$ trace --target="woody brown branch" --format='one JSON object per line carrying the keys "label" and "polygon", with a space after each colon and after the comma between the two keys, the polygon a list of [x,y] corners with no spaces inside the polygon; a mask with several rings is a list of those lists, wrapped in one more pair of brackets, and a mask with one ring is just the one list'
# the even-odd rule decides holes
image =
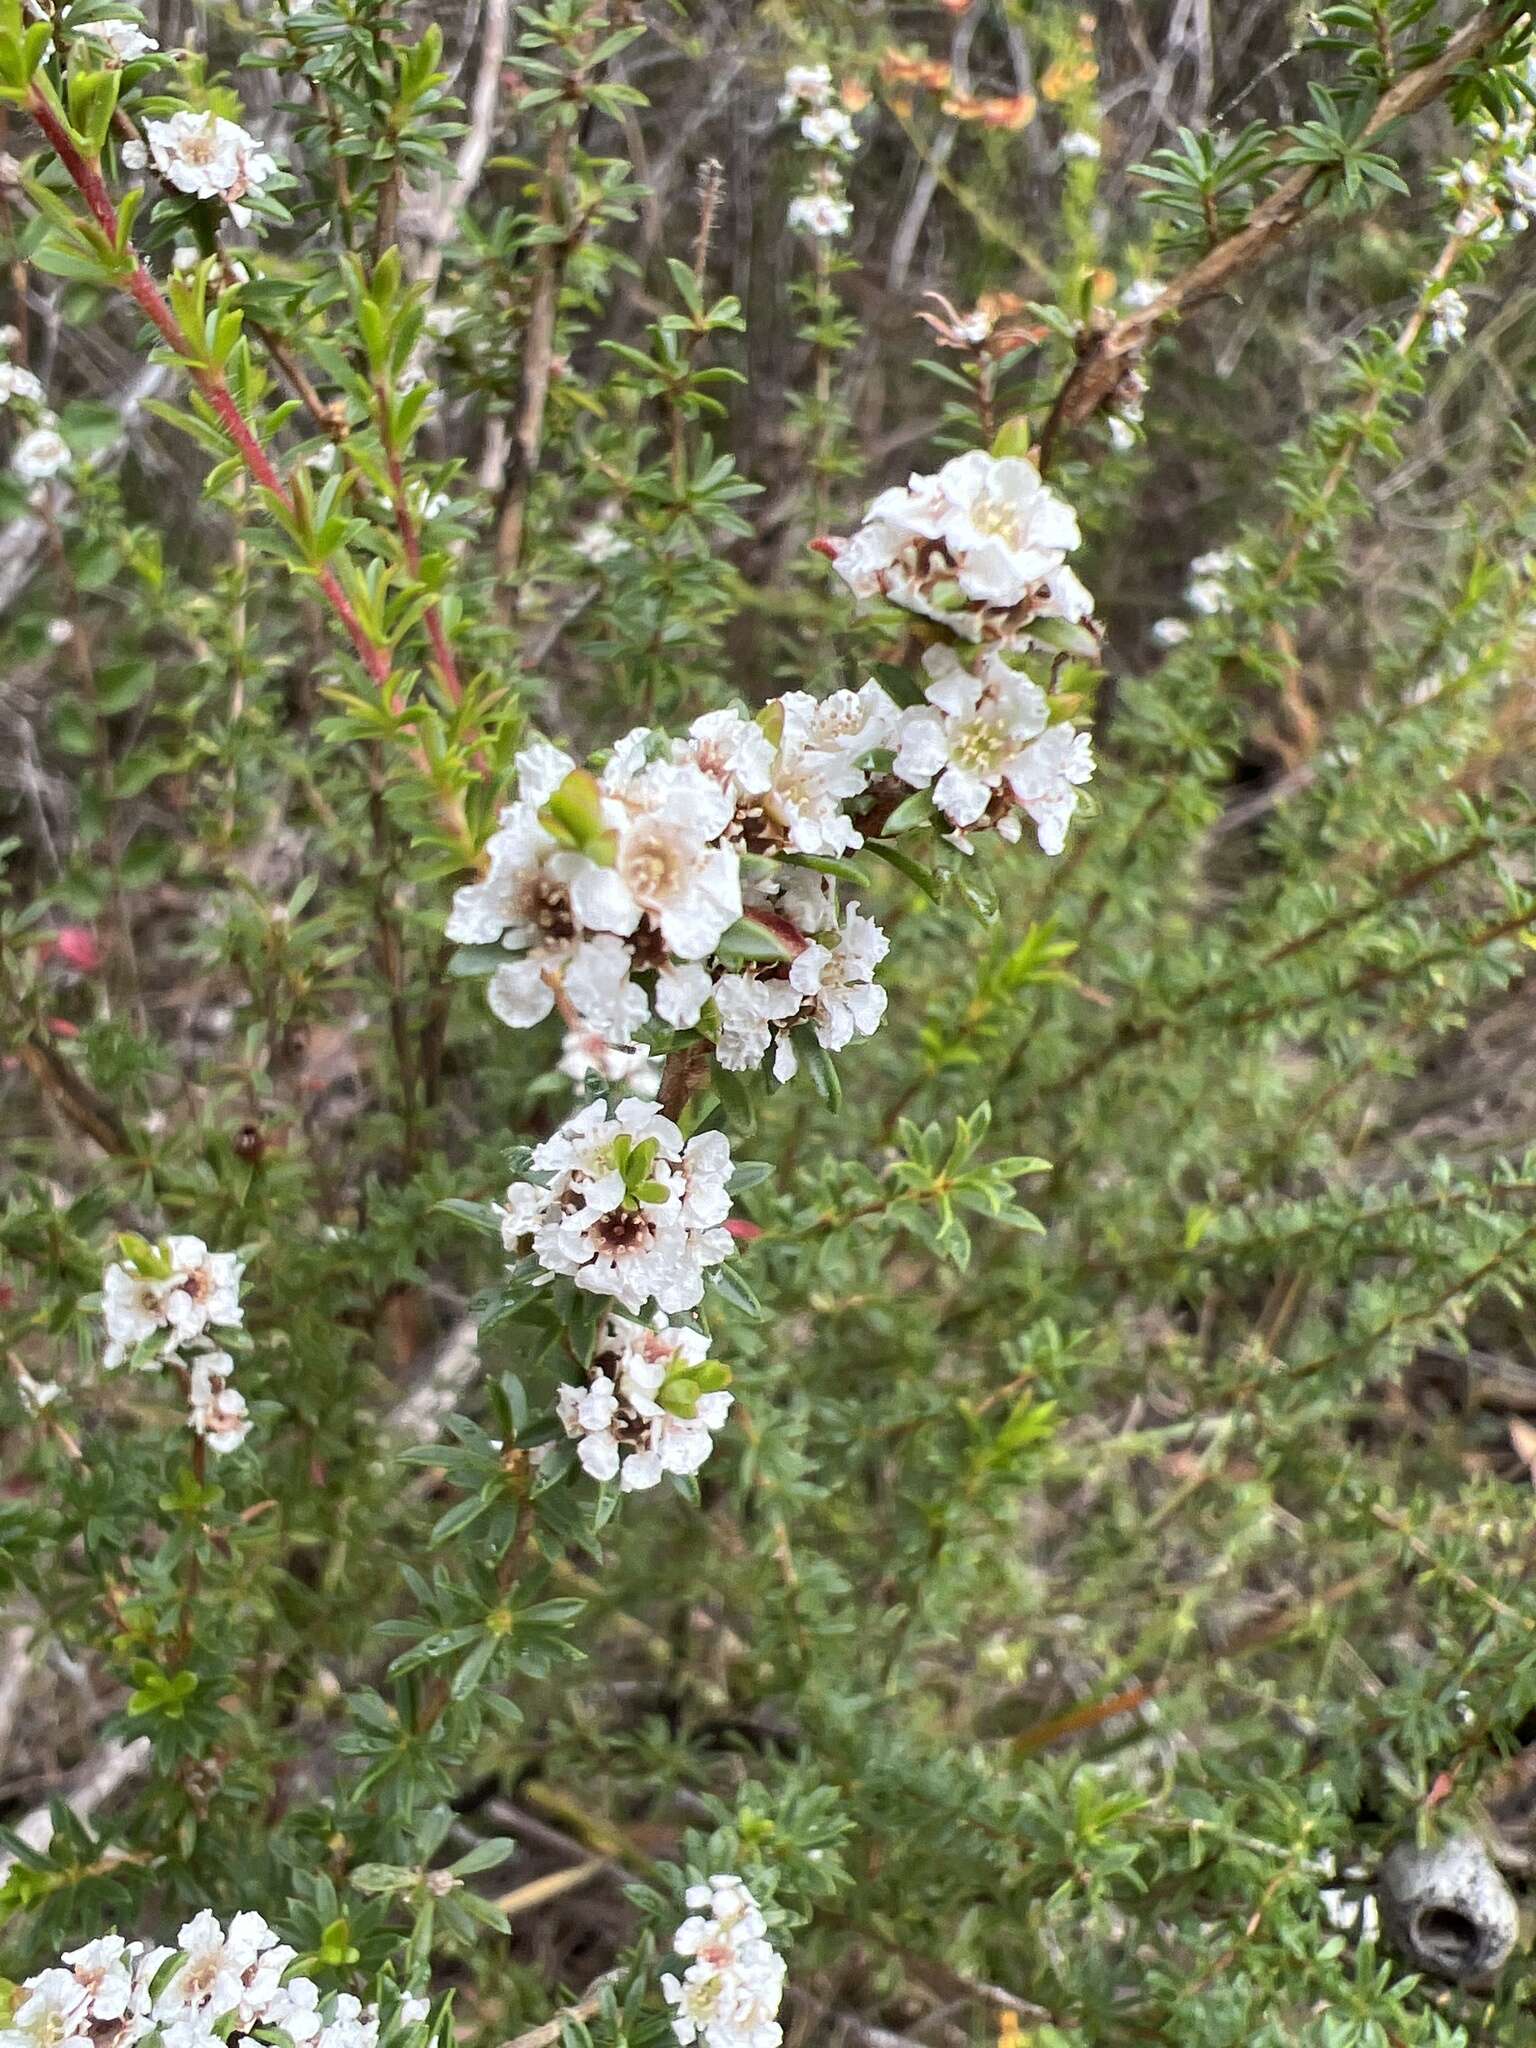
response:
{"label": "woody brown branch", "polygon": [[[1079,358],[1056,399],[1041,438],[1040,468],[1048,471],[1063,433],[1089,420],[1109,399],[1161,324],[1227,289],[1237,276],[1263,262],[1305,217],[1308,201],[1327,169],[1320,165],[1300,169],[1259,203],[1248,221],[1167,286],[1153,303],[1122,317],[1102,332],[1085,331],[1079,342]],[[1381,98],[1358,139],[1365,143],[1397,120],[1423,109],[1442,96],[1462,67],[1496,43],[1529,8],[1525,5],[1493,4],[1484,7],[1454,35],[1435,59],[1400,78]]]}
{"label": "woody brown branch", "polygon": [[114,1109],[90,1088],[50,1044],[37,1035],[22,1037],[16,1052],[23,1066],[73,1126],[111,1156],[130,1156],[133,1149],[127,1130]]}

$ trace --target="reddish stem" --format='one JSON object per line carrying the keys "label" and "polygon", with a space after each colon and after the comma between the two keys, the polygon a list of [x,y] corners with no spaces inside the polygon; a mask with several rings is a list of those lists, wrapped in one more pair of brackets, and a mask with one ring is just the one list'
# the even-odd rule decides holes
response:
{"label": "reddish stem", "polygon": [[[290,512],[294,509],[291,497],[221,375],[215,369],[188,361],[186,341],[167,302],[140,258],[134,253],[133,267],[124,284],[143,312],[184,366],[229,434],[251,476]],[[117,248],[120,230],[116,207],[96,165],[82,154],[62,121],[42,94],[34,90],[29,99],[29,109],[105,236]],[[330,568],[318,570],[320,586],[371,678],[382,687],[388,687],[393,669],[389,651],[369,636]],[[401,708],[391,692],[391,709]]]}
{"label": "reddish stem", "polygon": [[[419,581],[421,556],[418,530],[410,507],[406,482],[399,458],[392,448],[386,447],[388,467],[397,520],[408,567],[413,577]],[[462,702],[463,686],[438,606],[432,604],[424,612],[424,621],[443,682],[455,706]]]}

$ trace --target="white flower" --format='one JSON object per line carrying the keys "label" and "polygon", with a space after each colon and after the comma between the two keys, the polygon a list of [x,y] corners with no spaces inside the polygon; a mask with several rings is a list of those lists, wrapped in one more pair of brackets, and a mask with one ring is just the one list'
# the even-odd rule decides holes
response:
{"label": "white flower", "polygon": [[[0,2048],[132,2048],[154,2029],[169,2048],[223,2048],[224,2039],[248,2035],[260,2028],[280,2028],[296,2043],[324,2042],[326,2048],[375,2048],[378,2014],[345,1993],[336,1997],[332,2022],[322,2027],[319,1984],[301,1971],[284,1978],[297,1962],[296,1950],[278,1940],[260,1914],[236,1914],[227,1930],[206,1910],[182,1926],[177,1948],[152,1948],[109,1934],[63,1955],[64,1968],[50,1968],[27,1980],[10,2026],[0,2028]],[[150,1987],[171,1966],[151,2007]]]}
{"label": "white flower", "polygon": [[661,1066],[641,1044],[613,1044],[595,1030],[571,1029],[565,1033],[559,1065],[563,1074],[580,1085],[594,1072],[608,1085],[622,1085],[636,1095],[652,1100],[660,1090]]}
{"label": "white flower", "polygon": [[665,967],[657,974],[654,995],[655,1014],[676,1029],[687,1029],[696,1025],[704,1005],[709,1001],[713,987],[709,971],[698,963]]}
{"label": "white flower", "polygon": [[863,839],[845,809],[846,802],[862,793],[869,780],[863,757],[891,740],[897,721],[896,707],[876,683],[867,683],[859,692],[841,691],[823,705],[803,692],[788,692],[776,701],[781,724],[770,784],[762,807],[792,849],[812,856],[834,856],[859,847]]}
{"label": "white flower", "polygon": [[130,138],[122,143],[119,152],[121,164],[125,170],[138,171],[147,169],[150,159],[148,147],[142,140]]}
{"label": "white flower", "polygon": [[36,1417],[63,1397],[63,1388],[59,1382],[51,1380],[40,1382],[33,1378],[17,1360],[13,1365],[18,1395],[26,1411]]}
{"label": "white flower", "polygon": [[573,551],[596,567],[632,551],[633,544],[618,532],[611,518],[599,517],[585,524],[578,532],[572,543]]}
{"label": "white flower", "polygon": [[1030,744],[1046,729],[1049,713],[1044,693],[995,651],[982,657],[976,672],[966,667],[950,647],[933,647],[923,659],[930,680],[925,693],[929,704],[903,713],[893,773],[917,788],[938,777],[933,800],[953,824],[964,829],[984,816],[994,793]]}
{"label": "white flower", "polygon": [[234,1370],[233,1361],[226,1352],[214,1351],[199,1355],[192,1364],[189,1391],[189,1423],[196,1433],[207,1440],[210,1450],[220,1455],[237,1450],[245,1440],[250,1428],[246,1401],[228,1382]]}
{"label": "white flower", "polygon": [[1166,648],[1172,648],[1182,644],[1189,639],[1192,629],[1187,621],[1174,616],[1170,616],[1157,620],[1150,629],[1150,636],[1156,645]]}
{"label": "white flower", "polygon": [[120,63],[125,63],[160,49],[158,42],[146,34],[138,22],[128,18],[109,18],[80,23],[74,33],[106,45],[109,52]]}
{"label": "white flower", "polygon": [[830,69],[825,63],[812,66],[791,66],[786,71],[783,91],[778,106],[781,117],[788,118],[802,107],[823,108],[829,104],[833,89]]}
{"label": "white flower", "polygon": [[771,875],[757,879],[763,906],[772,908],[802,935],[837,929],[839,917],[835,886],[831,878],[816,871],[796,866],[781,866]]}
{"label": "white flower", "polygon": [[617,1476],[624,1491],[649,1490],[667,1474],[685,1475],[699,1470],[713,1448],[713,1435],[726,1421],[732,1398],[723,1388],[728,1376],[721,1367],[708,1365],[709,1340],[701,1333],[658,1317],[648,1326],[610,1315],[601,1329],[592,1368],[585,1386],[561,1385],[556,1410],[568,1436],[576,1440],[578,1461],[589,1475],[604,1482]]}
{"label": "white flower", "polygon": [[177,190],[200,199],[218,200],[228,205],[237,225],[247,225],[251,213],[237,203],[249,192],[260,187],[277,169],[274,159],[262,149],[254,137],[237,124],[215,114],[181,110],[164,121],[146,120],[144,129],[150,155],[159,174]]}
{"label": "white flower", "polygon": [[673,2025],[677,2040],[685,2046],[701,2039],[706,2048],[777,2048],[783,2033],[775,2017],[782,2001],[786,1972],[784,1961],[765,1938],[765,1921],[752,1896],[738,1878],[715,1875],[706,1886],[689,1887],[685,1903],[700,1910],[684,1921],[673,1938],[677,1954],[693,1959],[680,1979],[670,1972],[661,1976],[663,1994],[674,2008]]}
{"label": "white flower", "polygon": [[633,930],[640,917],[626,889],[611,872],[558,841],[540,821],[539,810],[573,771],[569,756],[540,741],[517,756],[519,800],[502,811],[500,827],[487,844],[488,870],[481,880],[456,891],[445,935],[460,944],[500,944],[524,956],[495,970],[487,998],[493,1013],[512,1028],[529,1028],[550,1014],[559,1001],[585,1025],[614,1042],[628,1041],[649,1013],[644,993],[630,982],[631,955],[617,934]]}
{"label": "white flower", "polygon": [[161,1949],[146,1958],[142,1943],[125,1941],[118,1935],[107,1935],[68,1952],[61,1958],[84,1996],[88,2036],[93,2048],[133,2048],[153,2027],[148,1989],[153,1973],[168,1952]]}
{"label": "white flower", "polygon": [[703,1296],[705,1270],[730,1255],[733,1241],[721,1226],[729,1213],[730,1153],[722,1133],[703,1133],[684,1143],[679,1128],[652,1105],[626,1099],[610,1115],[601,1101],[588,1104],[534,1151],[532,1165],[544,1183],[522,1182],[508,1188],[502,1223],[503,1240],[510,1251],[530,1239],[533,1253],[548,1273],[571,1277],[584,1291],[611,1296],[633,1314],[650,1300],[667,1313],[694,1307]]}
{"label": "white flower", "polygon": [[[516,756],[518,801],[501,811],[499,831],[487,843],[488,869],[481,881],[456,890],[445,936],[459,944],[503,943],[516,948],[569,939],[574,932],[569,900],[570,856],[538,821],[537,812],[576,765],[558,749],[541,740]],[[554,861],[562,855],[567,865]]]}
{"label": "white flower", "polygon": [[0,2029],[0,2048],[91,2048],[88,1991],[68,1969],[50,1968],[29,1979],[22,1985],[23,1995],[8,2026]]}
{"label": "white flower", "polygon": [[1101,145],[1097,137],[1087,131],[1075,130],[1063,136],[1059,147],[1064,159],[1093,161],[1101,157]]}
{"label": "white flower", "polygon": [[1430,326],[1429,346],[1432,350],[1445,351],[1459,344],[1465,339],[1468,316],[1468,308],[1465,300],[1459,292],[1451,287],[1439,293],[1433,304]]}
{"label": "white flower", "polygon": [[1122,301],[1128,310],[1144,310],[1155,302],[1162,294],[1163,286],[1152,278],[1140,278],[1132,281],[1122,293]]}
{"label": "white flower", "polygon": [[240,1922],[256,1916],[236,1916],[228,1935],[213,1914],[206,1909],[180,1928],[177,1945],[182,1959],[155,1999],[154,2016],[170,2036],[170,2028],[182,2022],[184,2038],[197,2038],[196,2021],[204,2021],[203,2031],[211,2034],[213,2023],[239,2011],[245,1989],[245,1973],[259,1958],[254,1929],[246,1927],[236,1936]]}
{"label": "white flower", "polygon": [[45,400],[44,388],[34,373],[22,365],[0,360],[0,406],[14,397],[35,405],[42,405]]}
{"label": "white flower", "polygon": [[108,1344],[102,1361],[107,1369],[117,1369],[145,1339],[160,1338],[148,1362],[152,1365],[214,1328],[238,1326],[244,1317],[238,1298],[243,1265],[237,1253],[213,1253],[195,1236],[172,1236],[155,1247],[155,1262],[148,1272],[122,1262],[107,1267],[103,1283],[103,1310]]}
{"label": "white flower", "polygon": [[1077,788],[1091,778],[1094,767],[1090,737],[1064,722],[1053,724],[1011,764],[1006,775],[1016,801],[1036,825],[1040,850],[1053,857],[1062,850],[1068,825],[1078,803]]}
{"label": "white flower", "polygon": [[829,105],[805,114],[800,123],[800,131],[803,138],[817,148],[852,153],[858,148],[859,139],[850,116],[840,107]]}
{"label": "white flower", "polygon": [[1507,163],[1504,167],[1505,180],[1515,201],[1526,214],[1536,213],[1536,156],[1527,156],[1520,161]]}
{"label": "white flower", "polygon": [[769,789],[773,778],[776,751],[760,724],[733,707],[699,716],[690,726],[687,737],[673,750],[676,761],[690,763],[717,781],[730,799],[734,810],[739,810]]}
{"label": "white flower", "polygon": [[838,573],[863,605],[884,599],[947,624],[959,637],[975,640],[990,632],[1026,633],[1028,620],[1038,615],[1080,621],[1090,615],[1093,599],[1066,565],[1066,555],[1080,544],[1080,532],[1073,510],[1044,483],[1031,461],[973,451],[948,461],[934,476],[913,475],[906,486],[885,490],[873,500],[856,535],[823,543]]}
{"label": "white flower", "polygon": [[1194,610],[1206,616],[1215,616],[1230,609],[1233,601],[1227,582],[1234,571],[1245,570],[1252,566],[1246,557],[1232,549],[1217,549],[1198,556],[1190,563],[1190,578],[1185,593],[1186,601]]}
{"label": "white flower", "polygon": [[622,941],[608,934],[572,942],[567,949],[547,947],[495,971],[489,984],[488,1001],[493,1014],[513,1028],[530,1028],[555,1008],[557,989],[580,1023],[615,1043],[628,1043],[650,1012],[645,994],[629,978],[632,957]]}
{"label": "white flower", "polygon": [[[379,2015],[376,2007],[363,2007],[355,1996],[343,1992],[336,1997],[331,2021],[317,2038],[316,2048],[377,2048],[379,2033]],[[407,2001],[407,2003],[424,2003],[424,2001]]]}
{"label": "white flower", "polygon": [[601,927],[626,934],[635,930],[644,915],[654,925],[671,954],[683,961],[703,959],[741,915],[740,866],[736,849],[715,842],[732,820],[735,806],[720,785],[696,765],[657,761],[624,779],[615,792],[621,816],[611,878],[622,892],[589,919]]}
{"label": "white flower", "polygon": [[845,687],[814,703],[805,730],[805,741],[811,748],[827,753],[841,755],[854,762],[864,762],[873,751],[890,745],[899,719],[898,708],[879,683],[869,680],[856,690]]}
{"label": "white flower", "polygon": [[837,239],[847,235],[851,229],[853,213],[851,201],[843,194],[828,190],[811,190],[796,195],[791,199],[787,212],[787,225],[791,231],[807,233],[818,239]]}
{"label": "white flower", "polygon": [[726,1071],[745,1071],[758,1067],[768,1050],[774,1028],[798,1016],[803,1004],[802,996],[783,978],[762,978],[740,973],[723,976],[716,984],[713,996],[718,1019],[716,1059]]}
{"label": "white flower", "polygon": [[12,456],[12,468],[25,483],[35,484],[47,481],[68,467],[72,459],[68,445],[57,431],[40,425],[25,435],[18,444]]}
{"label": "white flower", "polygon": [[323,2023],[319,2010],[319,1986],[311,1979],[296,1976],[287,1985],[276,1985],[260,2007],[262,2022],[267,2026],[281,2029],[296,2043],[312,2042],[321,2034]]}
{"label": "white flower", "polygon": [[857,904],[849,904],[842,929],[831,947],[813,939],[789,966],[788,984],[810,1005],[809,1016],[818,1042],[829,1051],[840,1051],[854,1039],[868,1037],[878,1029],[887,1008],[887,992],[874,983],[874,969],[889,951],[889,941],[874,920],[860,913]]}

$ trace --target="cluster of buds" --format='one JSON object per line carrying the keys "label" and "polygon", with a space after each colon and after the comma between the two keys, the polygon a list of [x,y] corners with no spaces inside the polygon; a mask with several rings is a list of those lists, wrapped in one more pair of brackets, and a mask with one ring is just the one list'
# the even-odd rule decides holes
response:
{"label": "cluster of buds", "polygon": [[[167,2048],[217,2048],[254,2037],[287,2039],[298,2048],[378,2048],[380,2013],[347,1993],[328,1993],[299,1965],[295,1948],[281,1942],[259,1913],[237,1913],[226,1928],[206,1909],[181,1927],[176,1946],[147,1947],[112,1933],[65,1953],[59,1962],[22,1982],[8,2024],[0,2025],[0,2048],[131,2048],[152,2035]],[[416,2026],[428,2014],[425,2000],[406,1999],[395,2018],[407,2026]]]}
{"label": "cluster of buds", "polygon": [[1460,345],[1466,336],[1469,308],[1463,295],[1453,287],[1447,286],[1436,293],[1431,307],[1427,345],[1433,352],[1445,352]]}
{"label": "cluster of buds", "polygon": [[36,496],[45,493],[50,482],[72,464],[72,452],[58,429],[57,418],[47,404],[45,389],[36,375],[15,357],[21,338],[15,326],[0,327],[0,412],[12,408],[19,423],[9,465],[19,481]]}
{"label": "cluster of buds", "polygon": [[828,65],[790,66],[778,105],[781,117],[794,122],[811,159],[806,183],[790,202],[787,221],[791,229],[819,239],[839,239],[850,233],[853,211],[843,180],[843,165],[860,145],[851,114],[864,95],[846,87],[838,94]]}
{"label": "cluster of buds", "polygon": [[612,1314],[605,1318],[583,1383],[560,1385],[557,1414],[585,1472],[601,1482],[617,1478],[623,1491],[650,1490],[667,1474],[686,1476],[697,1472],[709,1456],[715,1432],[725,1424],[731,1403],[729,1368],[709,1358],[709,1340],[703,1333],[658,1315],[645,1325]]}
{"label": "cluster of buds", "polygon": [[700,2040],[706,2048],[778,2048],[783,2032],[777,2019],[787,1975],[785,1962],[766,1938],[766,1921],[752,1894],[739,1877],[720,1874],[686,1890],[685,1903],[692,1911],[673,1935],[673,1950],[687,1961],[681,1977],[666,1972],[661,1979],[664,1996],[673,2007],[673,2031],[684,2048]]}
{"label": "cluster of buds", "polygon": [[238,1294],[243,1267],[238,1254],[213,1252],[197,1237],[178,1235],[154,1243],[127,1233],[119,1240],[123,1258],[107,1267],[103,1283],[103,1313],[107,1342],[103,1360],[106,1369],[171,1370],[181,1378],[187,1396],[189,1426],[217,1454],[233,1451],[244,1442],[250,1427],[245,1400],[231,1384],[235,1362],[216,1342],[215,1331],[237,1328],[244,1318]]}

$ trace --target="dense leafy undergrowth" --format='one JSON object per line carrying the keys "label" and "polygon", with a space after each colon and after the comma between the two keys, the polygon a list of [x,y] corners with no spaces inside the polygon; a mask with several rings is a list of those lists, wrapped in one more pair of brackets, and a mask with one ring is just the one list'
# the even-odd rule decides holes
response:
{"label": "dense leafy undergrowth", "polygon": [[200,5],[0,0],[0,887],[0,1873],[0,2048],[705,2042],[1282,2044],[1536,2043],[1535,1980],[1514,1934],[1486,1972],[1389,1944],[1370,1887],[1394,1841],[1486,1843],[1519,1894],[1534,1715],[1536,1091],[1531,1087],[1533,304],[1523,232],[1536,210],[1530,10],[1511,4],[906,4]]}

